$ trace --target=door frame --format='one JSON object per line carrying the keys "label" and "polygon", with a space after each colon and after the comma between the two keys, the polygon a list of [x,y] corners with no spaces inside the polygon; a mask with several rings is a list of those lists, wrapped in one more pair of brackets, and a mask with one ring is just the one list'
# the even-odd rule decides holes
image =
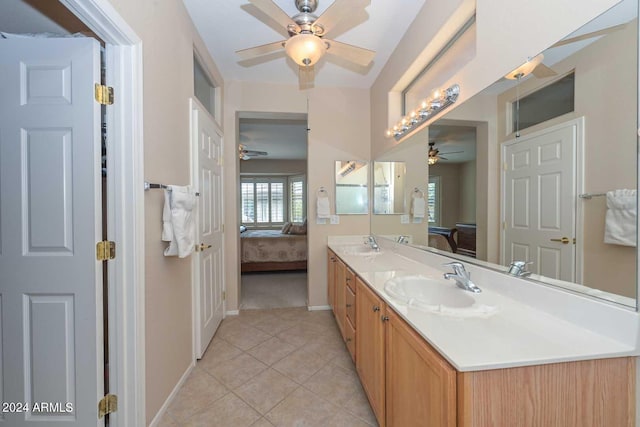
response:
{"label": "door frame", "polygon": [[106,120],[110,153],[107,158],[108,178],[107,204],[108,220],[108,239],[117,242],[117,257],[109,263],[109,305],[108,309],[109,351],[109,391],[118,396],[118,411],[110,415],[110,427],[146,425],[145,396],[145,311],[144,303],[145,287],[144,255],[143,118],[142,102],[143,96],[142,41],[120,15],[108,0],[58,0],[105,42],[106,64],[106,83],[114,88],[115,103],[108,108]]}
{"label": "door frame", "polygon": [[504,202],[505,198],[506,184],[505,180],[506,170],[506,148],[509,146],[525,140],[538,137],[544,134],[568,127],[576,126],[576,139],[575,150],[573,155],[575,178],[575,236],[576,240],[575,249],[575,262],[574,271],[576,283],[582,283],[583,275],[583,236],[584,208],[577,195],[584,193],[584,116],[573,119],[526,134],[517,139],[512,139],[504,142],[500,148],[500,156],[501,166],[500,183],[501,187],[500,194],[500,222],[502,225],[500,228],[500,263],[505,266],[505,247],[504,249],[505,236],[506,206]]}
{"label": "door frame", "polygon": [[[217,121],[199,101],[194,96],[189,99],[190,115],[190,153],[191,185],[199,187],[198,162],[198,145],[199,141],[198,124],[195,119],[196,109],[199,110],[198,113],[209,114],[212,120],[215,131],[221,139],[221,160],[224,153],[224,135]],[[199,252],[195,252],[191,262],[192,294],[192,361],[194,366],[197,361],[198,347],[200,340],[200,331],[199,327],[200,317],[200,265]],[[222,267],[223,289],[223,296],[226,292],[225,271],[224,257],[221,267]],[[200,230],[200,211],[198,208],[196,218],[196,230]],[[226,316],[226,298],[223,298],[222,304],[223,320]],[[224,204],[222,199],[223,204],[221,211],[223,215],[222,224],[224,224]],[[224,246],[224,235],[223,233],[222,243]],[[225,189],[223,184],[221,189]],[[221,175],[223,178],[224,170]],[[197,191],[201,190],[197,187]]]}

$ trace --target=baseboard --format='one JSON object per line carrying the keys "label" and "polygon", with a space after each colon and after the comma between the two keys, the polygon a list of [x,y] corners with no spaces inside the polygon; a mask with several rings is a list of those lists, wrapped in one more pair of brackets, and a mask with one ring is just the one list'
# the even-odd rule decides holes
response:
{"label": "baseboard", "polygon": [[332,308],[328,305],[323,305],[321,306],[308,306],[308,311],[320,311],[329,310]]}
{"label": "baseboard", "polygon": [[232,316],[239,315],[239,310],[229,310],[225,312],[225,317],[228,316]]}
{"label": "baseboard", "polygon": [[195,362],[192,362],[182,376],[170,394],[167,398],[162,406],[148,426],[150,427],[154,427],[158,426],[168,407],[181,388],[184,384],[191,373],[195,367]]}

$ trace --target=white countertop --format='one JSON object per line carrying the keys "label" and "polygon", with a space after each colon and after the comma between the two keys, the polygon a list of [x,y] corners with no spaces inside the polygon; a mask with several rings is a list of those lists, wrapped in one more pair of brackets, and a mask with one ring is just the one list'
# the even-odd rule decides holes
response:
{"label": "white countertop", "polygon": [[[478,294],[470,294],[478,304],[497,307],[497,311],[489,316],[464,318],[430,312],[398,302],[384,291],[385,281],[398,276],[419,275],[442,280],[442,274],[448,271],[441,263],[453,261],[446,257],[386,241],[378,240],[383,253],[374,257],[350,254],[343,249],[354,244],[362,244],[362,236],[329,237],[329,247],[392,308],[459,371],[474,371],[592,359],[639,355],[638,346],[639,317],[636,312],[540,285],[536,285],[476,266],[467,265],[475,284],[483,290]],[[452,288],[457,285],[450,281]]]}

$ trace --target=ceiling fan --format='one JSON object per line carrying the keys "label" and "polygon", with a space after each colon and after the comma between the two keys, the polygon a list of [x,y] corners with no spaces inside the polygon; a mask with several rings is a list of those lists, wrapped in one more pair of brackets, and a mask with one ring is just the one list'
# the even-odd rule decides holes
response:
{"label": "ceiling fan", "polygon": [[438,148],[435,147],[435,141],[429,142],[428,163],[430,165],[434,165],[440,160],[448,160],[447,158],[442,156],[441,154],[446,154],[444,155],[462,153],[465,151],[457,151],[442,153],[440,153]]}
{"label": "ceiling fan", "polygon": [[512,80],[519,80],[531,74],[538,78],[542,78],[551,77],[557,75],[555,71],[543,63],[544,55],[541,53],[529,60],[506,75],[505,78]]}
{"label": "ceiling fan", "polygon": [[299,67],[299,84],[301,89],[313,87],[314,75],[314,66],[326,53],[337,56],[355,64],[365,67],[369,65],[375,56],[376,52],[325,38],[341,19],[352,15],[357,9],[363,9],[370,4],[370,0],[335,0],[319,18],[313,13],[318,5],[318,0],[294,0],[299,13],[290,18],[273,0],[248,0],[265,14],[287,30],[289,39],[241,50],[236,52],[242,60],[246,60],[283,50]]}
{"label": "ceiling fan", "polygon": [[267,156],[268,152],[263,151],[251,150],[247,149],[244,145],[240,144],[238,147],[239,154],[239,158],[242,160],[249,160],[252,158],[260,156]]}

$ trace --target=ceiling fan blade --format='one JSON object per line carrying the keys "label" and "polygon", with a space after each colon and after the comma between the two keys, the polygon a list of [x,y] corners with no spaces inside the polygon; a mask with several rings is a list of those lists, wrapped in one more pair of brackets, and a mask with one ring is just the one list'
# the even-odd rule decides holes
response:
{"label": "ceiling fan blade", "polygon": [[299,89],[303,90],[312,88],[314,87],[315,73],[313,65],[304,67],[302,66],[299,67]]}
{"label": "ceiling fan blade", "polygon": [[542,63],[541,63],[537,65],[532,72],[533,75],[538,78],[544,78],[551,77],[557,75],[557,73],[552,69]]}
{"label": "ceiling fan blade", "polygon": [[370,4],[370,0],[335,0],[313,24],[312,27],[321,27],[324,31],[319,34],[324,36],[332,30],[340,20],[346,17],[352,16],[357,9],[362,9]]}
{"label": "ceiling fan blade", "polygon": [[268,155],[268,152],[262,151],[253,150],[249,150],[244,149],[240,151],[242,152],[240,153],[250,156],[263,156]]}
{"label": "ceiling fan blade", "polygon": [[236,51],[236,54],[243,60],[247,60],[281,50],[284,50],[284,45],[285,41],[276,42]]}
{"label": "ceiling fan blade", "polygon": [[446,152],[440,154],[448,155],[453,154],[464,153],[464,151],[457,151],[453,152]]}
{"label": "ceiling fan blade", "polygon": [[340,42],[325,39],[329,46],[326,53],[337,56],[364,67],[368,66],[375,57],[376,52],[374,51]]}
{"label": "ceiling fan blade", "polygon": [[299,31],[300,27],[278,6],[271,0],[249,0],[250,4],[251,3],[276,22],[286,28],[292,26]]}
{"label": "ceiling fan blade", "polygon": [[551,48],[565,45],[588,39],[609,34],[609,33],[623,29],[627,24],[622,24],[592,32],[584,34],[574,37],[561,40],[553,45],[552,44]]}

